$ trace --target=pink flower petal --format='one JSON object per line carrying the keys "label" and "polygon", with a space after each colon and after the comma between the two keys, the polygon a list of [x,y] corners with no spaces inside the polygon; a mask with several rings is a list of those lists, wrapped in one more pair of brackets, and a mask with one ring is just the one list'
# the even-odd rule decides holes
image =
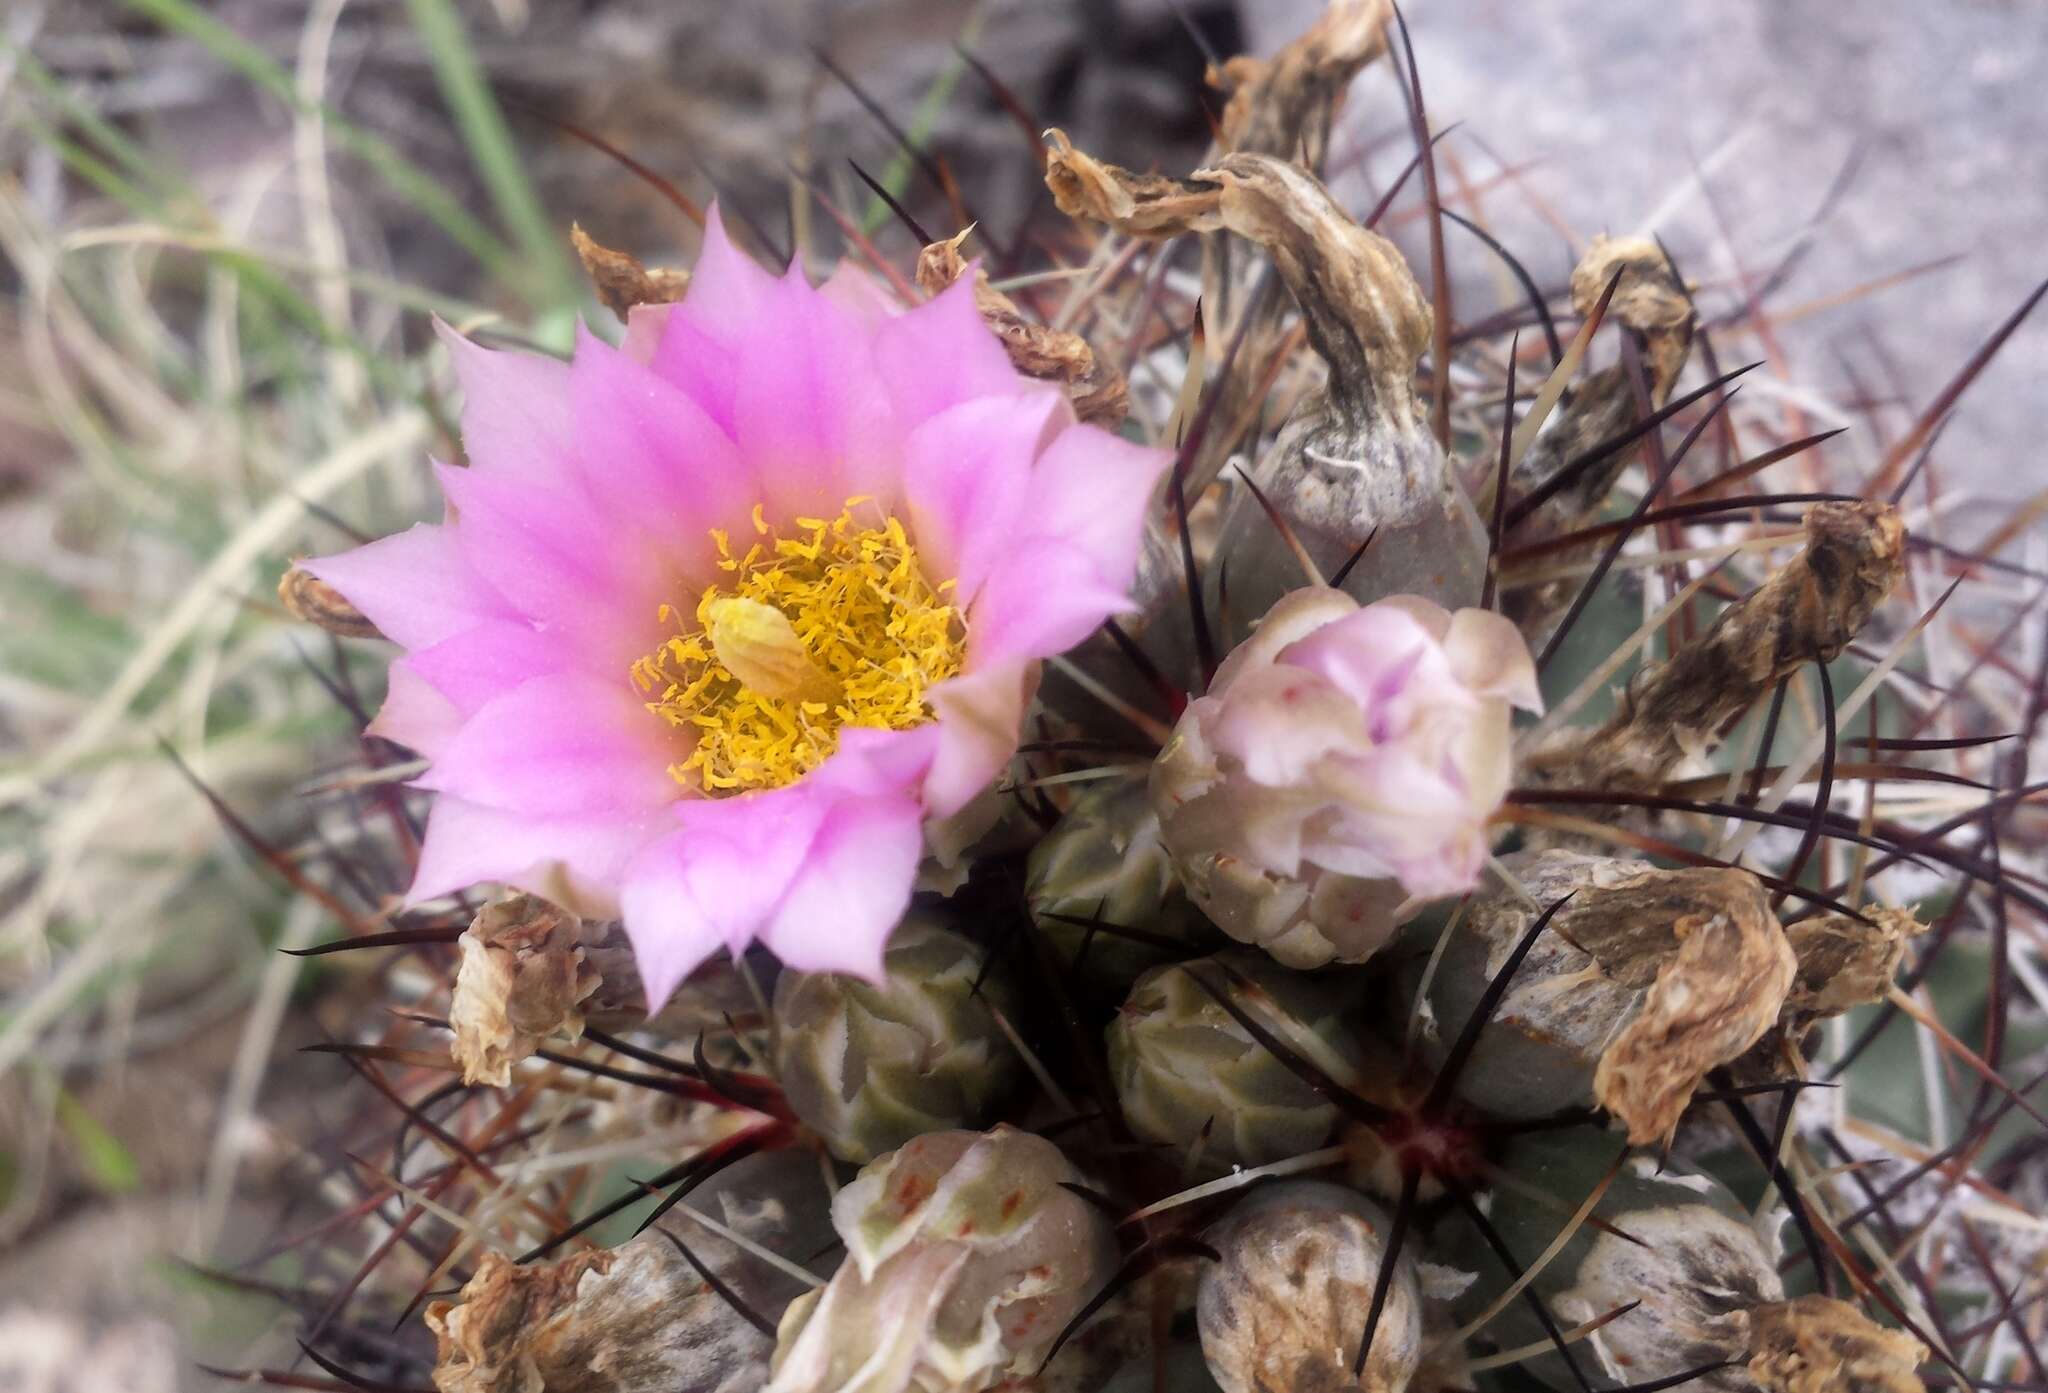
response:
{"label": "pink flower petal", "polygon": [[666,823],[659,813],[637,818],[548,818],[478,806],[443,794],[433,804],[414,882],[405,901],[409,906],[488,881],[509,884],[546,897],[588,918],[613,918],[619,913],[617,887],[628,859]]}
{"label": "pink flower petal", "polygon": [[1027,396],[986,397],[954,406],[930,418],[909,435],[904,450],[903,486],[911,527],[929,578],[955,578],[957,603],[970,604],[992,566],[1013,543],[1020,529],[1033,525],[1026,507],[1033,481],[1033,462],[1063,406],[1052,393]]}
{"label": "pink flower petal", "polygon": [[1072,425],[1058,435],[1037,462],[1021,531],[1056,537],[1092,555],[1101,580],[1115,588],[1129,587],[1143,543],[1146,516],[1156,485],[1173,460],[1170,452],[1133,443],[1091,425]]}
{"label": "pink flower petal", "polygon": [[795,267],[774,288],[759,325],[738,343],[739,383],[734,409],[736,438],[744,454],[763,468],[762,480],[771,517],[836,516],[851,496],[873,495],[885,511],[894,508],[901,461],[899,430],[872,359],[871,340],[850,314],[814,290]]}
{"label": "pink flower petal", "polygon": [[718,575],[709,530],[745,528],[762,494],[761,482],[730,439],[692,399],[654,373],[585,332],[580,332],[569,384],[577,448],[587,477],[602,480],[603,510],[614,529],[650,536],[677,571],[701,587]]}
{"label": "pink flower petal", "polygon": [[410,659],[398,659],[389,668],[386,697],[378,713],[365,730],[367,734],[399,744],[431,759],[440,753],[460,729],[464,714],[446,697],[414,671]]}
{"label": "pink flower petal", "polygon": [[1317,674],[1285,663],[1245,673],[1231,689],[1228,701],[1221,704],[1208,733],[1216,751],[1236,757],[1246,777],[1265,785],[1284,785],[1307,779],[1319,762],[1333,751],[1359,748],[1368,741],[1364,712],[1346,693]]}
{"label": "pink flower petal", "polygon": [[1451,617],[1444,646],[1459,680],[1483,695],[1502,697],[1523,710],[1539,713],[1544,709],[1534,664],[1520,630],[1502,614],[1469,607]]}
{"label": "pink flower petal", "polygon": [[651,365],[657,350],[666,332],[668,321],[675,307],[667,302],[632,305],[627,312],[626,329],[619,350],[629,359],[642,365]]}
{"label": "pink flower petal", "polygon": [[484,705],[537,677],[565,670],[573,665],[573,655],[559,636],[545,633],[524,620],[487,621],[430,647],[414,651],[404,665],[450,704],[465,719],[476,714]]}
{"label": "pink flower petal", "polygon": [[730,344],[742,339],[765,315],[777,279],[735,245],[727,233],[720,210],[715,202],[707,211],[703,239],[678,319],[684,318],[707,335]]}
{"label": "pink flower petal", "polygon": [[1000,342],[983,321],[973,299],[972,268],[932,300],[883,324],[874,336],[872,352],[878,375],[893,401],[898,418],[907,430],[951,407],[985,396],[1013,396],[1033,385],[1016,371]]}
{"label": "pink flower petal", "polygon": [[[521,614],[537,622],[578,632],[598,625],[610,630],[627,620],[619,555],[613,534],[580,498],[562,490],[521,480],[486,476],[475,471],[443,467],[439,473],[442,489],[459,516],[453,532],[469,565]],[[649,607],[629,618],[651,630],[655,612]]]}
{"label": "pink flower petal", "polygon": [[667,772],[668,764],[687,755],[687,739],[646,711],[623,674],[613,683],[574,673],[557,673],[530,681],[484,706],[443,750],[418,785],[487,806],[551,817],[638,813],[673,802],[682,792]]}
{"label": "pink flower petal", "polygon": [[561,463],[570,457],[572,436],[568,407],[568,364],[537,353],[487,350],[436,319],[435,330],[450,355],[464,399],[460,424],[465,455],[472,468],[512,477],[544,481],[557,478]]}
{"label": "pink flower petal", "polygon": [[819,288],[819,293],[849,313],[864,330],[871,334],[901,313],[902,307],[880,282],[851,260],[842,260]]}
{"label": "pink flower petal", "polygon": [[690,885],[690,867],[681,844],[682,834],[672,834],[646,847],[626,871],[620,894],[622,918],[645,989],[649,1015],[655,1014],[693,970],[726,944],[716,924],[697,901]]}
{"label": "pink flower petal", "polygon": [[650,363],[651,369],[665,381],[691,397],[727,436],[734,434],[740,368],[733,348],[705,331],[682,312],[670,314]]}
{"label": "pink flower petal", "polygon": [[1036,663],[1010,662],[968,672],[933,687],[927,694],[939,735],[937,752],[924,782],[923,801],[933,817],[950,817],[978,796],[1002,771],[1016,751],[1026,708],[1035,692],[1039,673]]}
{"label": "pink flower petal", "polygon": [[1134,609],[1126,593],[1104,581],[1090,552],[1053,538],[1038,538],[1015,549],[989,574],[970,611],[968,623],[969,658],[976,667],[1061,653],[1089,636],[1107,617]]}
{"label": "pink flower petal", "polygon": [[800,970],[845,973],[878,982],[882,979],[882,953],[888,937],[906,912],[923,846],[923,809],[914,797],[899,795],[846,801],[834,809],[825,820],[784,900],[761,932],[761,938],[788,965]]}
{"label": "pink flower petal", "polygon": [[457,534],[447,526],[421,524],[346,552],[300,563],[312,574],[336,588],[389,638],[408,649],[428,646],[485,620],[510,616],[511,607],[466,561]]}

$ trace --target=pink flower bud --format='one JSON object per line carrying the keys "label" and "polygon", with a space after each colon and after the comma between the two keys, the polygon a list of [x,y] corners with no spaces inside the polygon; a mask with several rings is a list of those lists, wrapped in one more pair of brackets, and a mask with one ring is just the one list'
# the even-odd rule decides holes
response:
{"label": "pink flower bud", "polygon": [[1510,706],[1541,710],[1534,666],[1518,630],[1500,615],[1476,608],[1450,612],[1426,599],[1400,595],[1363,607],[1336,589],[1310,588],[1284,596],[1221,666],[1207,694],[1189,705],[1152,772],[1151,791],[1164,841],[1196,901],[1225,931],[1297,968],[1364,959],[1380,948],[1411,906],[1474,886],[1488,851],[1487,824],[1510,784]]}

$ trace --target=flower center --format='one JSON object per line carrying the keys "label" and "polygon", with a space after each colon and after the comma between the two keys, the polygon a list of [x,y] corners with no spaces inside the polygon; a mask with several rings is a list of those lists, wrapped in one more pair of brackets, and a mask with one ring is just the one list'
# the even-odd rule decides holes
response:
{"label": "flower center", "polygon": [[[697,736],[693,753],[668,771],[678,782],[714,796],[790,784],[830,757],[843,726],[906,730],[930,719],[926,690],[960,671],[964,642],[963,617],[949,602],[952,580],[931,586],[901,522],[892,516],[865,527],[853,515],[867,499],[855,498],[836,519],[796,518],[800,535],[783,537],[754,509],[755,542],[736,556],[726,532],[711,531],[726,578],[703,592],[695,608],[694,624],[633,665],[631,672],[651,712]],[[661,622],[679,622],[678,610],[664,604]]]}

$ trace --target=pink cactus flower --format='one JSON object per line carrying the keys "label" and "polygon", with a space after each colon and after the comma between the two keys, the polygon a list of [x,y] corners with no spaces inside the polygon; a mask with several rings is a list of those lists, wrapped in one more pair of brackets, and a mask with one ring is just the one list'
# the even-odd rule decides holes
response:
{"label": "pink cactus flower", "polygon": [[1423,901],[1472,889],[1488,854],[1487,825],[1510,786],[1510,706],[1541,710],[1534,667],[1519,631],[1501,615],[1474,608],[1451,613],[1427,599],[1401,595],[1362,607],[1340,591],[1315,587],[1285,595],[1221,665],[1206,695],[1188,705],[1153,771],[1151,788],[1164,840],[1196,901],[1227,933],[1263,946],[1291,967],[1361,960],[1383,945],[1403,915]]}
{"label": "pink cactus flower", "polygon": [[448,518],[308,565],[403,648],[373,730],[429,758],[420,786],[437,792],[411,902],[494,880],[543,894],[587,915],[622,917],[655,1005],[707,955],[760,940],[796,968],[879,975],[883,942],[905,910],[927,835],[986,789],[1014,752],[1041,658],[1071,647],[1126,604],[1149,498],[1166,456],[1075,421],[1062,391],[1021,377],[975,310],[970,279],[900,315],[858,278],[813,289],[798,266],[775,278],[734,248],[713,211],[687,297],[660,321],[636,322],[624,353],[583,333],[571,362],[481,348],[447,334],[466,401],[461,424],[470,467],[438,467]]}

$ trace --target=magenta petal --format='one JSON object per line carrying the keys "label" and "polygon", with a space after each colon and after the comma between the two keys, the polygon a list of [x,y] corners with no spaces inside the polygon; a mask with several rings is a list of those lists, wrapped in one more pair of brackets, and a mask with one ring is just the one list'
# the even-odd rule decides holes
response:
{"label": "magenta petal", "polygon": [[846,801],[833,810],[819,830],[800,872],[760,937],[789,966],[800,970],[838,972],[880,982],[882,975],[882,953],[888,937],[906,912],[923,847],[922,808],[913,797],[903,795]]}
{"label": "magenta petal", "polygon": [[1054,655],[1074,646],[1100,626],[1105,618],[1134,608],[1125,593],[1103,580],[1090,553],[1062,541],[1040,537],[1016,549],[991,573],[970,610],[968,626],[970,655],[976,666]]}
{"label": "magenta petal", "polygon": [[942,818],[952,816],[987,788],[1016,753],[1024,715],[1037,686],[1038,664],[1010,662],[962,674],[932,688],[927,695],[940,737],[937,752],[925,780],[923,800],[931,815]]}
{"label": "magenta petal", "polygon": [[1023,529],[1038,530],[1027,508],[1034,459],[1062,404],[1053,393],[987,398],[952,407],[932,417],[910,434],[904,448],[903,485],[911,526],[929,576],[956,578],[955,602],[970,604],[990,569]]}
{"label": "magenta petal", "polygon": [[694,896],[682,842],[685,834],[675,833],[649,845],[629,866],[620,890],[621,913],[646,993],[649,1015],[657,1012],[689,974],[725,944],[721,933]]}
{"label": "magenta petal", "polygon": [[437,319],[434,327],[450,355],[464,399],[460,424],[465,455],[473,469],[533,480],[553,479],[570,452],[572,440],[568,393],[568,365],[556,359],[530,352],[489,350],[477,345]]}
{"label": "magenta petal", "polygon": [[885,510],[894,507],[900,466],[898,429],[871,360],[871,342],[851,315],[818,293],[794,270],[777,283],[763,322],[738,345],[740,375],[735,407],[736,437],[745,456],[761,467],[767,506],[774,517],[835,516],[851,496],[875,496]]}
{"label": "magenta petal", "polygon": [[462,725],[463,713],[445,696],[414,671],[410,659],[398,659],[389,668],[386,697],[378,713],[365,730],[367,734],[399,744],[430,758],[435,757],[453,738]]}
{"label": "magenta petal", "polygon": [[702,585],[715,575],[715,556],[707,534],[713,528],[743,528],[762,493],[758,477],[743,462],[735,445],[697,403],[655,373],[582,331],[569,382],[577,447],[587,477],[602,481],[601,504],[612,526],[654,537],[677,568]]}
{"label": "magenta petal", "polygon": [[348,552],[301,562],[307,571],[336,588],[390,639],[409,649],[429,646],[484,620],[510,615],[508,603],[465,561],[458,535],[448,527],[421,523],[406,531],[373,541]]}
{"label": "magenta petal", "polygon": [[1075,425],[1060,433],[1040,457],[1034,471],[1026,521],[1029,532],[1057,537],[1092,555],[1103,580],[1112,587],[1128,586],[1140,554],[1147,513],[1155,487],[1173,458],[1168,451],[1135,444],[1090,425]]}
{"label": "magenta petal", "polygon": [[466,718],[475,715],[484,705],[537,677],[561,671],[571,666],[572,658],[560,637],[542,632],[525,620],[485,621],[447,640],[409,655],[406,665]]}
{"label": "magenta petal", "polygon": [[478,804],[546,816],[636,813],[673,802],[682,792],[666,770],[688,750],[682,736],[645,711],[623,674],[611,683],[580,674],[560,673],[535,679],[488,703],[466,723],[418,784]]}
{"label": "magenta petal", "polygon": [[955,405],[986,396],[1012,396],[1035,385],[1016,371],[1002,345],[982,319],[974,301],[972,268],[934,299],[884,324],[875,335],[872,352],[879,377],[891,396],[898,418],[906,430]]}
{"label": "magenta petal", "polygon": [[762,319],[777,280],[734,244],[727,233],[720,210],[715,203],[707,211],[703,239],[682,308],[673,318],[684,318],[712,337],[733,344]]}
{"label": "magenta petal", "polygon": [[453,530],[468,564],[523,615],[533,620],[577,631],[629,622],[648,628],[655,620],[651,607],[643,614],[622,614],[627,591],[621,584],[618,548],[613,535],[578,497],[522,480],[486,477],[474,471],[443,467],[439,473],[442,489],[459,516]]}
{"label": "magenta petal", "polygon": [[510,884],[551,899],[589,918],[611,918],[618,914],[617,885],[628,861],[666,822],[659,813],[639,818],[548,818],[478,806],[444,794],[434,801],[408,904],[416,904],[487,881]]}
{"label": "magenta petal", "polygon": [[715,338],[680,312],[669,316],[649,366],[661,379],[690,396],[728,437],[735,432],[735,410],[739,384],[739,366],[736,353],[729,345]]}

